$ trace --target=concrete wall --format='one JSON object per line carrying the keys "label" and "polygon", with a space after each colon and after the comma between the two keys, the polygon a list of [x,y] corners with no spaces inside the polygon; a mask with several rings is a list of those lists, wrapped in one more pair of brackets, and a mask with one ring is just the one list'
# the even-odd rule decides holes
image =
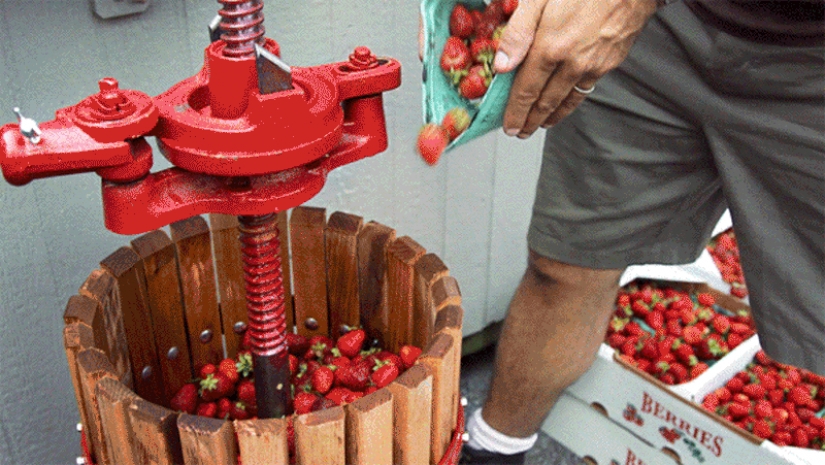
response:
{"label": "concrete wall", "polygon": [[[442,257],[460,282],[465,301],[467,335],[481,329],[488,323],[500,319],[526,262],[524,238],[538,169],[541,135],[523,143],[494,133],[446,155],[436,168],[427,167],[412,150],[421,121],[421,70],[417,56],[418,1],[410,0],[320,0],[284,1],[266,0],[266,34],[280,42],[284,60],[297,67],[343,60],[356,45],[369,45],[376,54],[393,56],[403,63],[403,86],[385,97],[391,146],[387,152],[333,172],[323,192],[308,204],[350,212],[390,225]],[[66,302],[101,258],[132,239],[108,232],[103,226],[99,178],[93,173],[34,182],[21,188],[0,182],[0,465],[70,464],[79,453],[76,408],[61,339],[62,313]],[[154,0],[145,14],[104,21],[93,15],[89,3],[81,0],[0,0],[0,125],[16,121],[10,109],[18,105],[26,115],[42,122],[53,118],[54,110],[74,104],[97,90],[97,79],[114,75],[124,88],[134,88],[155,95],[199,70],[207,41],[206,25],[219,8],[213,0]],[[170,165],[155,152],[155,171]]]}

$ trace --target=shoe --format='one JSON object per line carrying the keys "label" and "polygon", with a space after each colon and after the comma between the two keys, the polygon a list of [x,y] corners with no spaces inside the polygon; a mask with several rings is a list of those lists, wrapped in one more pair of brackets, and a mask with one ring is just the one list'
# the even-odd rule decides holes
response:
{"label": "shoe", "polygon": [[465,445],[462,450],[461,456],[459,461],[459,465],[524,465],[526,460],[526,452],[510,455],[501,454],[482,450],[473,449]]}

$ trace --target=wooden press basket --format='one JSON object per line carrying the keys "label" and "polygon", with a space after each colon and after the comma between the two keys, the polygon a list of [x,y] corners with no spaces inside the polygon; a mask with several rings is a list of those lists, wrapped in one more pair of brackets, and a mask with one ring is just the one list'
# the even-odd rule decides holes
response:
{"label": "wooden press basket", "polygon": [[[239,454],[244,464],[287,464],[286,419],[230,421],[195,416],[169,410],[169,401],[176,391],[194,376],[200,365],[236,356],[246,318],[245,295],[236,217],[210,214],[208,222],[199,216],[170,225],[171,237],[161,229],[147,233],[104,258],[66,305],[64,343],[86,443],[96,465],[195,464],[235,465]],[[298,464],[433,464],[458,451],[463,424],[459,388],[463,312],[458,284],[439,257],[427,251],[409,237],[398,237],[392,228],[339,211],[327,217],[323,208],[297,207],[290,216],[278,214],[285,293],[288,326],[305,335],[325,334],[336,338],[342,325],[362,326],[391,351],[410,343],[425,349],[418,363],[389,386],[348,405],[299,416],[294,420]],[[318,323],[314,331],[303,324],[310,317]]]}

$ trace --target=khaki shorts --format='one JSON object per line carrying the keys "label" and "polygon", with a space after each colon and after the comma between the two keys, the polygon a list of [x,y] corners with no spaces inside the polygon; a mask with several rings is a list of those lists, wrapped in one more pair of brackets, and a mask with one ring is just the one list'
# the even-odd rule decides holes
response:
{"label": "khaki shorts", "polygon": [[731,211],[761,342],[768,354],[781,361],[825,374],[825,55],[822,47],[791,47],[757,44],[732,36],[700,22],[684,4],[677,3],[660,9],[640,36],[623,65],[600,80],[594,93],[568,118],[548,131],[528,241],[534,252],[554,260],[590,268],[619,269],[635,264],[680,264],[694,261],[708,242],[711,232],[726,207]]}

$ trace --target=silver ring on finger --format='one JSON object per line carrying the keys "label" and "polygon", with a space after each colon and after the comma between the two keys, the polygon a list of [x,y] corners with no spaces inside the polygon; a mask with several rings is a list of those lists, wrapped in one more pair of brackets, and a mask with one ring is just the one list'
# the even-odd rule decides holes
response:
{"label": "silver ring on finger", "polygon": [[584,95],[587,95],[591,93],[595,90],[595,85],[587,89],[582,88],[574,84],[573,88],[575,91],[580,93]]}

